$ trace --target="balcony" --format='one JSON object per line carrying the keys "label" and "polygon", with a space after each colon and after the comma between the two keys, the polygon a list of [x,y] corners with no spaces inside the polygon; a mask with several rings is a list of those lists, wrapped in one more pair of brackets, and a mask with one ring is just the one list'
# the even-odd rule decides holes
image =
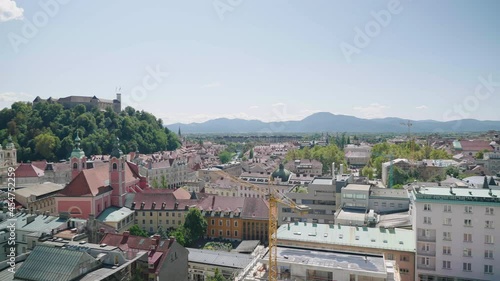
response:
{"label": "balcony", "polygon": [[432,242],[436,242],[436,237],[434,236],[422,236],[418,235],[417,237],[417,241]]}
{"label": "balcony", "polygon": [[434,257],[436,256],[436,251],[434,250],[426,251],[422,250],[418,250],[417,253],[419,256],[423,256]]}
{"label": "balcony", "polygon": [[417,269],[421,270],[425,270],[434,271],[437,269],[435,269],[435,265],[429,264],[430,265],[422,264],[417,264]]}

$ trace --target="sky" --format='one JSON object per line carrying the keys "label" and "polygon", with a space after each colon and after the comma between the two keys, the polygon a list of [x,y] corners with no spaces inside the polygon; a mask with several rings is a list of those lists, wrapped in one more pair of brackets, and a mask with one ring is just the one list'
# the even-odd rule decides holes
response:
{"label": "sky", "polygon": [[444,121],[467,118],[483,120],[500,120],[500,1],[492,0],[481,1],[381,0],[370,1],[348,0],[343,1],[249,0],[164,1],[92,0],[0,0],[0,108],[9,107],[14,101],[30,101],[37,96],[44,98],[81,95],[112,99],[118,91],[122,94],[122,104],[150,112],[163,119],[164,124],[198,122],[221,117],[274,121],[299,120],[316,112],[329,112],[367,118],[399,117],[415,120],[430,119]]}

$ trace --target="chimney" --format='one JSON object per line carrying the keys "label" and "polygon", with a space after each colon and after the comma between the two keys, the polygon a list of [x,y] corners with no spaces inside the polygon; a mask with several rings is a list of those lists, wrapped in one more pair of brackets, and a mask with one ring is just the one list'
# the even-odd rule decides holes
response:
{"label": "chimney", "polygon": [[26,224],[28,224],[34,221],[36,217],[37,216],[30,216],[26,218]]}
{"label": "chimney", "polygon": [[340,164],[339,173],[341,175],[345,174],[344,173],[344,164]]}
{"label": "chimney", "polygon": [[332,176],[332,178],[335,178],[335,162],[332,162],[331,172]]}
{"label": "chimney", "polygon": [[120,102],[121,102],[121,93],[117,93],[116,95],[116,99]]}

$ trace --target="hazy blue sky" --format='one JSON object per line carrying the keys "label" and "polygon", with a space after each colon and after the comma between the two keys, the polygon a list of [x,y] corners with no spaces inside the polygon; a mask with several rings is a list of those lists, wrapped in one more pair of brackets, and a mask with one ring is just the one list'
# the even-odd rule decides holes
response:
{"label": "hazy blue sky", "polygon": [[[394,116],[404,118],[446,120],[464,118],[500,120],[500,1],[407,1],[335,1],[206,0],[150,1],[0,0],[0,107],[9,106],[14,100],[30,100],[37,96],[95,95],[104,98],[114,98],[116,87],[121,86],[124,102],[151,112],[164,119],[165,123],[202,121],[218,117],[270,120],[297,120],[320,110],[369,118]],[[368,42],[355,42],[356,29],[372,32]],[[358,50],[347,57],[341,47],[349,45]],[[170,75],[160,73],[155,81],[149,73],[157,70]],[[380,13],[383,23],[376,23],[374,13]],[[41,3],[52,3],[49,9],[42,7]],[[142,89],[146,94],[138,95]]]}

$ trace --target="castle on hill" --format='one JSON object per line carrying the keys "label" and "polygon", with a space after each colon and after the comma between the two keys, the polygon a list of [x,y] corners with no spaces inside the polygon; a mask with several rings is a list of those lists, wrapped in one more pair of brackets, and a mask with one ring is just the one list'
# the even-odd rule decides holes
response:
{"label": "castle on hill", "polygon": [[62,104],[64,108],[68,109],[76,106],[82,104],[86,106],[88,110],[93,108],[97,108],[100,110],[105,110],[108,106],[114,111],[118,113],[121,111],[121,93],[116,93],[116,99],[111,100],[98,98],[95,96],[89,97],[91,96],[70,96],[57,99],[50,97],[47,99],[43,99],[38,96],[33,100],[33,105],[41,102],[56,103]]}

